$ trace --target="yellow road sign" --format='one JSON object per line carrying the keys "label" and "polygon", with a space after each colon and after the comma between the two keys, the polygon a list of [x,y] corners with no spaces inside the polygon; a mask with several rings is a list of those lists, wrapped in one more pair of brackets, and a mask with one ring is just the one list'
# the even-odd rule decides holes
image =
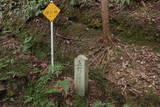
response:
{"label": "yellow road sign", "polygon": [[43,14],[48,20],[52,22],[57,16],[59,14],[60,10],[53,2],[50,2],[46,8],[43,12]]}

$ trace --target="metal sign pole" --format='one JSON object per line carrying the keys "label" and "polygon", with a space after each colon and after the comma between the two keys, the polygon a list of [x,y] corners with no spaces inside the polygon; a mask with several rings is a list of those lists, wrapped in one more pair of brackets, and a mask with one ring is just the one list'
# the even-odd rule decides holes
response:
{"label": "metal sign pole", "polygon": [[51,40],[51,65],[53,68],[54,64],[54,23],[53,22],[57,15],[59,14],[60,10],[53,2],[53,0],[49,0],[50,2],[46,8],[44,9],[43,14],[50,22],[50,26]]}
{"label": "metal sign pole", "polygon": [[[54,64],[54,37],[53,24],[53,20],[50,24],[51,30],[51,65],[53,68]],[[50,2],[54,2],[51,0],[50,0]]]}
{"label": "metal sign pole", "polygon": [[53,27],[53,23],[52,21],[50,25],[51,29],[51,65],[53,68],[54,64],[54,34]]}

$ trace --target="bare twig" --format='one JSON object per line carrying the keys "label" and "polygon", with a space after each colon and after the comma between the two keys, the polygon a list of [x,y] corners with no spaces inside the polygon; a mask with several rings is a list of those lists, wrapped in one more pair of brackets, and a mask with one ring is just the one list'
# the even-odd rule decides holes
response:
{"label": "bare twig", "polygon": [[56,36],[67,40],[72,40],[79,41],[81,40],[71,38],[65,37],[57,33],[56,32]]}

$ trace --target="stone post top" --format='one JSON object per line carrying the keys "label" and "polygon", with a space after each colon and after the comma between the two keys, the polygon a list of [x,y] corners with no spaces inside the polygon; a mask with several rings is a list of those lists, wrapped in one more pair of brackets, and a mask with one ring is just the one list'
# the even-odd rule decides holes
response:
{"label": "stone post top", "polygon": [[83,55],[79,55],[75,58],[78,59],[88,60],[89,59],[85,56]]}

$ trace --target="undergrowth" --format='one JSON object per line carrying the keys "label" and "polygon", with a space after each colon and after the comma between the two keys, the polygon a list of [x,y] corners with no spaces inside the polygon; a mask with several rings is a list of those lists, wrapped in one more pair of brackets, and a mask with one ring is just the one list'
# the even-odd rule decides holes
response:
{"label": "undergrowth", "polygon": [[[60,75],[60,71],[58,71],[62,68],[61,67],[60,65],[55,65],[53,69],[51,66],[45,74],[43,74],[39,75],[38,79],[35,81],[34,82],[30,81],[27,83],[27,87],[26,87],[27,89],[24,100],[24,103],[31,103],[33,107],[58,107],[58,102],[52,102],[50,101],[48,96],[51,94],[53,94],[57,93],[61,95],[62,90],[58,89],[59,88],[54,88],[48,85],[50,84],[48,83],[52,81],[53,77],[57,76],[58,77]],[[57,82],[58,85],[64,89],[65,93],[67,93],[69,89],[69,82],[66,78],[66,80],[60,81]],[[55,80],[54,82],[56,82]]]}

